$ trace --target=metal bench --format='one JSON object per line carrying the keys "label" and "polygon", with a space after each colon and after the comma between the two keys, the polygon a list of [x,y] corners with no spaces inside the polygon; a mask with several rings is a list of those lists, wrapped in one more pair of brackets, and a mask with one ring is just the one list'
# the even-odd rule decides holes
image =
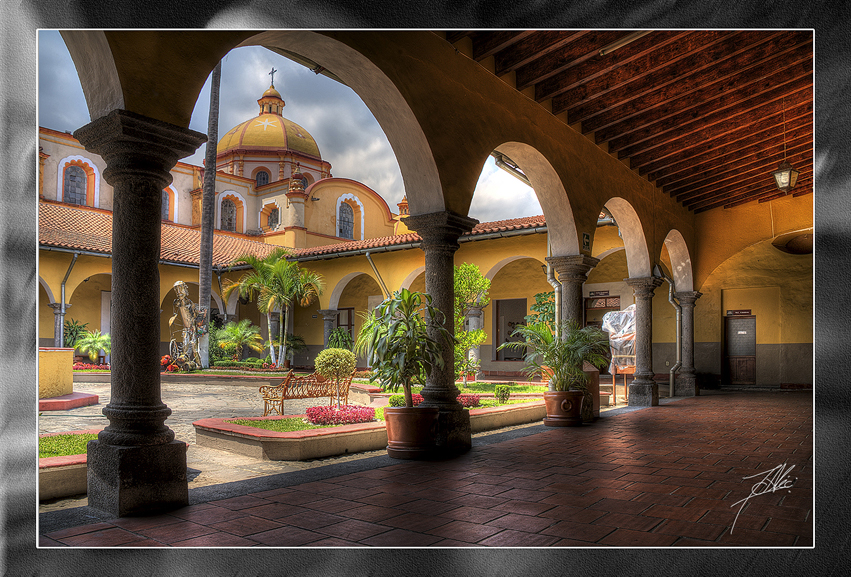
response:
{"label": "metal bench", "polygon": [[[271,385],[261,386],[259,392],[264,402],[264,416],[276,413],[283,416],[284,412],[284,401],[290,399],[318,398],[329,397],[329,406],[333,403],[338,394],[336,381],[328,380],[316,373],[303,376],[294,376],[290,370],[282,383],[276,386]],[[340,382],[339,396],[342,404],[348,404],[349,389],[354,372],[345,379]]]}

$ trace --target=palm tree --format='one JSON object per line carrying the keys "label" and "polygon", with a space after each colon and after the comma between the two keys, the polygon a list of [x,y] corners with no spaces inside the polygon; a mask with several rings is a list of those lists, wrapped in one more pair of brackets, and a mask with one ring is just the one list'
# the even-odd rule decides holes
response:
{"label": "palm tree", "polygon": [[104,350],[105,354],[109,354],[111,350],[111,341],[109,333],[101,334],[100,330],[86,332],[83,336],[78,338],[75,344],[76,348],[88,356],[93,363],[98,360],[98,355],[100,350]]}
{"label": "palm tree", "polygon": [[[209,329],[210,315],[210,302],[212,278],[212,264],[214,217],[215,182],[216,176],[215,165],[217,148],[215,144],[218,140],[219,94],[221,71],[221,59],[212,72],[208,121],[208,141],[205,159],[206,169],[204,176],[202,199],[201,234],[199,270],[199,305],[206,310],[206,322]],[[199,353],[203,368],[209,368],[209,331],[201,336],[199,344]]]}
{"label": "palm tree", "polygon": [[[284,338],[288,315],[294,305],[309,306],[323,291],[323,277],[319,274],[299,267],[297,262],[287,260],[288,251],[281,247],[271,252],[268,256],[262,259],[252,254],[245,254],[237,257],[231,264],[244,263],[251,267],[238,281],[230,281],[226,283],[224,294],[226,299],[235,289],[243,297],[253,298],[256,294],[258,310],[267,315],[267,323],[271,328],[271,313],[277,311],[281,313],[281,321],[277,339],[269,338],[280,343],[277,358],[281,364],[286,358],[287,343]],[[274,346],[270,346],[272,361],[276,362]]]}
{"label": "palm tree", "polygon": [[238,323],[234,322],[229,322],[224,328],[219,330],[216,335],[219,341],[219,348],[235,347],[237,359],[241,359],[244,346],[247,346],[253,350],[258,351],[262,351],[264,347],[264,342],[259,327],[252,325],[250,319],[244,319]]}

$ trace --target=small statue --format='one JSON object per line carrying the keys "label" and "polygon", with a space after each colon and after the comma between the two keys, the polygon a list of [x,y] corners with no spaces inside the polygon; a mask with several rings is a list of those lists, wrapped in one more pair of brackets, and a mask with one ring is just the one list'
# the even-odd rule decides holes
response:
{"label": "small statue", "polygon": [[180,342],[175,337],[177,331],[173,331],[169,347],[169,351],[173,363],[183,370],[200,368],[201,364],[200,354],[198,350],[199,338],[208,332],[207,313],[206,308],[193,303],[189,297],[189,292],[186,283],[178,280],[173,286],[178,297],[172,302],[176,313],[169,320],[169,327],[173,326],[179,316],[182,329]]}

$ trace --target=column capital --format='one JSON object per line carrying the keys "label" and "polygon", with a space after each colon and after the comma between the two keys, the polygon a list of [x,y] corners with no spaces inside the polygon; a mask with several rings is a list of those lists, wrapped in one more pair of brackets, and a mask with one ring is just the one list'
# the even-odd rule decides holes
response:
{"label": "column capital", "polygon": [[590,270],[597,266],[599,259],[580,254],[580,255],[551,256],[545,258],[546,262],[552,265],[559,276],[559,281],[563,283],[567,281],[572,282],[584,283],[587,279],[587,275]]}
{"label": "column capital", "polygon": [[322,315],[324,320],[334,320],[339,315],[340,311],[336,309],[323,309],[321,310],[317,310],[318,313]]}
{"label": "column capital", "polygon": [[[62,307],[62,303],[49,303],[48,307],[49,306],[54,309],[54,315],[61,315],[63,311]],[[73,305],[65,303],[64,308],[65,311]]]}
{"label": "column capital", "polygon": [[702,296],[702,293],[695,291],[682,291],[680,292],[675,292],[674,295],[679,301],[681,305],[689,305],[693,306],[696,300]]}
{"label": "column capital", "polygon": [[87,150],[101,156],[108,166],[103,172],[104,179],[113,186],[124,180],[142,178],[154,180],[162,189],[172,182],[170,171],[180,159],[192,154],[202,144],[207,141],[207,135],[125,110],[117,109],[75,131],[73,135]]}
{"label": "column capital", "polygon": [[414,230],[422,239],[423,247],[451,247],[453,251],[458,249],[457,239],[465,232],[469,232],[480,221],[448,211],[443,211],[428,214],[412,215],[401,220],[410,230]]}
{"label": "column capital", "polygon": [[633,288],[635,293],[635,296],[641,298],[652,298],[653,295],[656,288],[664,282],[664,279],[653,277],[624,278],[624,282]]}

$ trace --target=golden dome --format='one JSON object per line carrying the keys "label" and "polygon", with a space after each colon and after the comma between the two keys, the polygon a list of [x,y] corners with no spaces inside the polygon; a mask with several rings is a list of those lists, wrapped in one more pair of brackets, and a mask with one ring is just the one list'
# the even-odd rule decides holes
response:
{"label": "golden dome", "polygon": [[[219,141],[217,149],[218,157],[234,150],[254,151],[259,150],[288,150],[319,158],[321,155],[316,141],[303,127],[283,117],[280,112],[284,104],[282,98],[274,86],[270,86],[259,100],[260,114],[238,125],[226,133]],[[279,104],[272,102],[272,98],[280,100]]]}

